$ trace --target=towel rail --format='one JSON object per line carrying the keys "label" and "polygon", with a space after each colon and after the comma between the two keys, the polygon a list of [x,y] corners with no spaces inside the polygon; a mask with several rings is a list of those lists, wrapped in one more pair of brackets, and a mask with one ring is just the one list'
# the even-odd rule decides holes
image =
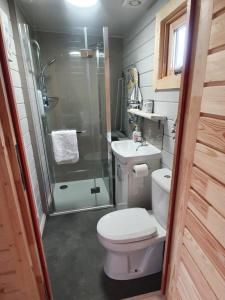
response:
{"label": "towel rail", "polygon": [[[79,134],[86,133],[86,130],[77,130],[75,131]],[[51,136],[51,133],[49,133],[47,134]],[[59,130],[58,129],[58,131],[59,131]]]}
{"label": "towel rail", "polygon": [[78,130],[75,132],[80,133],[86,133],[86,130]]}

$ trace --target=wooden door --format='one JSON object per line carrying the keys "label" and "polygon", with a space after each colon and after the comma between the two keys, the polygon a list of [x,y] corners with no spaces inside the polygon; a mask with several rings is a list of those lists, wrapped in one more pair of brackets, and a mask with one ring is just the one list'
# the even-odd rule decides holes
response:
{"label": "wooden door", "polygon": [[167,299],[171,300],[178,299],[192,300],[199,299],[207,300],[218,299],[225,299],[225,0],[196,0],[196,4],[194,16],[194,29],[188,81],[184,82],[187,88],[186,105],[184,120],[183,135],[181,146],[180,162],[178,175],[171,251],[169,263],[169,273],[166,290]]}
{"label": "wooden door", "polygon": [[5,48],[2,28],[0,25],[0,300],[48,300],[52,299],[52,295],[48,277],[47,270],[35,208],[33,195],[22,138],[21,132],[12,85]]}

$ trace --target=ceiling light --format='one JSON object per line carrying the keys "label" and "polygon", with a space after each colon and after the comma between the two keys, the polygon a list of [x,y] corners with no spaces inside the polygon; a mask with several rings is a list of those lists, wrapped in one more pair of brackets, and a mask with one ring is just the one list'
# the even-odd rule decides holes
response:
{"label": "ceiling light", "polygon": [[142,1],[140,0],[131,0],[128,2],[130,6],[138,6],[142,4]]}
{"label": "ceiling light", "polygon": [[67,0],[65,1],[75,6],[83,8],[91,7],[96,5],[98,1],[99,0]]}
{"label": "ceiling light", "polygon": [[68,55],[80,57],[81,55],[80,51],[72,51],[68,53],[70,54]]}

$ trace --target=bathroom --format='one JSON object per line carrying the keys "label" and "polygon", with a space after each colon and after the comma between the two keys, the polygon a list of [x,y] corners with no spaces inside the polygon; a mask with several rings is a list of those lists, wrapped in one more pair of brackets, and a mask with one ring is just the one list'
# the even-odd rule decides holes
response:
{"label": "bathroom", "polygon": [[[32,195],[31,217],[43,262],[49,296],[41,299],[115,300],[124,299],[164,299],[160,291],[165,291],[165,278],[170,271],[168,265],[173,222],[175,218],[175,201],[178,177],[178,171],[183,125],[185,118],[184,105],[187,86],[183,78],[188,78],[188,72],[183,71],[190,58],[187,54],[193,28],[191,19],[194,9],[190,9],[190,1],[174,0],[0,0],[0,17],[15,103],[22,142],[27,163],[26,168]],[[160,298],[140,298],[144,294],[155,295]],[[199,135],[198,140],[205,138]]]}
{"label": "bathroom", "polygon": [[[105,251],[97,239],[96,226],[99,219],[121,205],[117,202],[117,191],[115,175],[115,163],[117,159],[112,152],[110,139],[117,139],[118,131],[122,141],[131,138],[136,123],[141,126],[140,130],[147,142],[159,149],[158,159],[154,168],[163,168],[172,169],[174,145],[174,126],[177,114],[179,95],[179,89],[155,92],[153,87],[154,59],[155,13],[168,1],[144,1],[137,7],[118,0],[114,11],[112,1],[98,1],[95,6],[88,8],[78,7],[66,1],[57,1],[57,5],[51,1],[17,1],[14,5],[9,2],[10,16],[16,18],[19,42],[18,49],[18,70],[12,66],[13,74],[21,72],[21,81],[27,81],[22,87],[24,99],[20,99],[18,107],[26,143],[29,168],[33,171],[31,177],[46,256],[55,299],[65,298],[70,299],[91,299],[89,294],[96,290],[96,299],[107,299],[109,293],[115,293],[114,300],[160,289],[161,272],[134,280],[132,289],[128,281],[110,279],[102,273]],[[76,128],[79,151],[79,160],[75,163],[57,164],[54,154],[51,132]],[[140,106],[154,100],[154,113],[167,117],[165,121],[158,120],[153,121],[127,113],[129,99],[133,85],[125,77],[131,67],[138,71],[138,83],[141,93]],[[150,169],[149,176],[136,179],[140,190],[137,196],[134,182],[130,184],[130,207],[140,206],[151,210],[151,192],[149,187],[146,192],[143,185],[151,186]],[[118,195],[118,202],[125,201],[125,195]],[[105,10],[105,14],[99,22],[96,17]],[[144,198],[142,202],[134,201],[138,196]],[[93,270],[89,269],[92,264],[92,260],[96,260]],[[117,19],[113,22],[110,14],[114,14]],[[105,72],[110,72],[110,81],[106,82],[108,74]],[[21,84],[15,82],[16,92]],[[110,85],[110,95],[106,89],[106,85]],[[77,289],[71,282],[77,281]],[[79,20],[73,20],[74,16],[79,16]],[[30,127],[30,138],[26,130]],[[94,279],[96,272],[100,277]],[[67,278],[62,282],[61,276]],[[120,9],[122,14],[116,15]],[[89,53],[85,53],[85,49],[89,49]]]}

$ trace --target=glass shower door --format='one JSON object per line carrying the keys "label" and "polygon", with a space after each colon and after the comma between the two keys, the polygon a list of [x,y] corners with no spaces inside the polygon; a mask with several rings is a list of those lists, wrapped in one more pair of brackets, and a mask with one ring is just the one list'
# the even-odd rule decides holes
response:
{"label": "glass shower door", "polygon": [[[35,37],[40,46],[40,57],[44,70],[41,75],[41,85],[39,85],[45,104],[45,111],[42,119],[45,130],[45,138],[53,188],[53,201],[51,206],[55,212],[61,212],[91,208],[109,204],[109,191],[107,179],[108,162],[107,145],[107,130],[105,124],[106,120],[104,78],[104,52],[103,39],[102,35],[88,36],[86,27],[76,34],[36,32]],[[52,149],[51,132],[57,130],[77,129],[77,135],[80,160],[74,164],[56,164]],[[37,77],[40,84],[40,77],[39,73]]]}
{"label": "glass shower door", "polygon": [[108,44],[108,28],[104,27],[103,30],[103,40],[98,45],[96,52],[95,63],[96,63],[97,83],[99,112],[99,116],[100,124],[99,122],[100,137],[100,141],[101,157],[100,155],[102,170],[102,176],[96,180],[96,185],[98,186],[100,181],[100,185],[102,188],[100,192],[96,194],[97,200],[98,205],[105,205],[110,202],[113,198],[112,191],[112,174],[111,135],[111,130],[110,107],[110,98],[107,99],[106,93],[109,92],[109,87],[107,92],[105,81],[105,76],[107,72],[107,63],[109,63],[108,57],[109,53]]}

